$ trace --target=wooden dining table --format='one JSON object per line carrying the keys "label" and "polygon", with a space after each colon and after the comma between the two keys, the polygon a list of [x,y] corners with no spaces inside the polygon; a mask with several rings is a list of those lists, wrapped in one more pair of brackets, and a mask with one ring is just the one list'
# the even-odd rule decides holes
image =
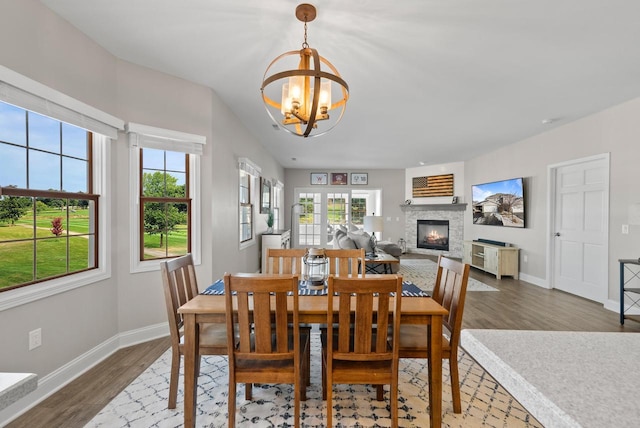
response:
{"label": "wooden dining table", "polygon": [[[204,323],[225,323],[225,299],[223,295],[199,295],[179,308],[178,312],[183,315],[184,323],[184,427],[195,427],[197,400],[197,378],[196,367],[200,357],[198,353],[199,345],[199,324]],[[408,324],[423,324],[430,325],[428,338],[430,353],[429,388],[430,392],[429,397],[431,427],[440,427],[442,416],[442,318],[447,314],[447,310],[430,297],[403,297],[401,304],[401,323]],[[315,324],[325,324],[327,320],[328,295],[313,296],[299,295],[299,323]],[[334,298],[334,308],[338,307],[338,301]]]}

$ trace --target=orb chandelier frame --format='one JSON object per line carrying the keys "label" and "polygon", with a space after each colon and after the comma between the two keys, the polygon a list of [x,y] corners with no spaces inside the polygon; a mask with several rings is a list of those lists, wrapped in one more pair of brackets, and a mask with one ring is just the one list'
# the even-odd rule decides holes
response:
{"label": "orb chandelier frame", "polygon": [[[265,72],[261,88],[262,97],[267,111],[272,120],[281,128],[297,136],[305,137],[313,137],[322,135],[334,128],[343,117],[349,95],[348,85],[334,66],[307,43],[307,24],[316,18],[316,8],[310,4],[301,4],[296,7],[296,17],[304,23],[304,40],[301,51],[288,51],[277,57],[270,63]],[[331,102],[332,92],[342,95],[336,103]],[[299,57],[297,67],[294,61]],[[333,110],[336,114],[328,114]]]}

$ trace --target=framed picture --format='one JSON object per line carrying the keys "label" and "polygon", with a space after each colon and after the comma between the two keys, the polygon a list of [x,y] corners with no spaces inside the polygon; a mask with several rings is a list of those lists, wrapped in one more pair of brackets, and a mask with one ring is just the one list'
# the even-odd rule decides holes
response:
{"label": "framed picture", "polygon": [[260,214],[268,214],[271,209],[271,181],[261,177],[261,181]]}
{"label": "framed picture", "polygon": [[347,185],[348,183],[348,174],[346,173],[331,173],[331,184],[334,185]]}
{"label": "framed picture", "polygon": [[314,185],[327,185],[328,183],[328,173],[311,173],[311,184]]}
{"label": "framed picture", "polygon": [[351,173],[351,184],[354,185],[367,185],[368,183],[368,174],[366,173]]}

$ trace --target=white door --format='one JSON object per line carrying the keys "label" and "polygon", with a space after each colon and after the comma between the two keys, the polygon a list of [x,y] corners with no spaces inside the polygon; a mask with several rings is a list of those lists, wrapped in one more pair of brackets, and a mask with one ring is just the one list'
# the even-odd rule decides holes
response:
{"label": "white door", "polygon": [[554,180],[553,247],[553,287],[582,297],[604,303],[608,295],[608,263],[609,159],[607,154],[595,157],[564,164],[555,168]]}

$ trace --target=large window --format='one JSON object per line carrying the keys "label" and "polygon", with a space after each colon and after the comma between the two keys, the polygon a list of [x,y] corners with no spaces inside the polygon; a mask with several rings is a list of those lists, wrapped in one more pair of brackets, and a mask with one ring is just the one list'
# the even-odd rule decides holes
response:
{"label": "large window", "polygon": [[98,235],[96,227],[99,197],[93,190],[92,134],[85,130],[24,109],[0,102],[0,261],[0,291],[5,291],[45,280],[68,275],[97,267]]}

